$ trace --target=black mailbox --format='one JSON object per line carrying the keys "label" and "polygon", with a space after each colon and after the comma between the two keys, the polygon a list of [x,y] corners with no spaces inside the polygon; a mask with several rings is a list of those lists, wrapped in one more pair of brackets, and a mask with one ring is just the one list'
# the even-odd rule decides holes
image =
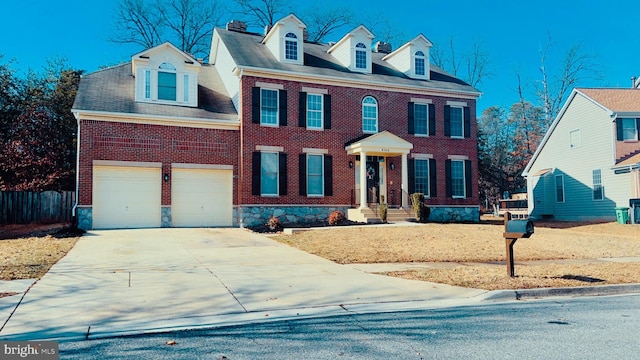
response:
{"label": "black mailbox", "polygon": [[530,220],[507,220],[505,227],[504,238],[529,238],[534,232],[534,223]]}

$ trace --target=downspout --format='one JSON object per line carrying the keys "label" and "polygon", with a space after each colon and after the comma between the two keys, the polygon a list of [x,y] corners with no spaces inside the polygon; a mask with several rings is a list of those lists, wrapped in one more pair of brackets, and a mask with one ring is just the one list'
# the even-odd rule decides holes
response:
{"label": "downspout", "polygon": [[80,121],[78,111],[73,113],[77,121],[77,129],[76,142],[77,140],[76,149],[76,182],[75,197],[75,201],[72,210],[73,225],[76,229],[78,226],[78,221],[77,210],[79,199],[79,178],[80,156]]}
{"label": "downspout", "polygon": [[[239,228],[245,228],[245,223],[243,215],[243,199],[242,192],[244,180],[243,149],[244,149],[243,144],[244,140],[243,133],[243,122],[242,115],[243,111],[242,106],[242,100],[240,97],[238,103],[239,104],[238,119],[240,123],[239,134],[239,141],[240,139],[238,158],[238,182],[237,180],[238,187],[237,191],[238,195],[237,219]],[[244,69],[242,68],[235,67],[232,71],[239,79],[238,83],[239,85],[238,89],[239,97],[242,96],[242,80]]]}

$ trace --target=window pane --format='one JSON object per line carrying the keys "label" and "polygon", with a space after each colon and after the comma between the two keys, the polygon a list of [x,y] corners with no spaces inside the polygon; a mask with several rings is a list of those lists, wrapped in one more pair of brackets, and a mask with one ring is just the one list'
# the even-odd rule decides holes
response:
{"label": "window pane", "polygon": [[450,107],[450,132],[452,137],[464,137],[463,128],[463,109],[460,107]]}
{"label": "window pane", "polygon": [[307,187],[308,195],[323,195],[323,155],[310,155],[310,153],[307,157]]}
{"label": "window pane", "polygon": [[288,33],[285,37],[286,37],[285,44],[285,58],[288,60],[297,60],[298,58],[297,39],[296,35],[292,33]]}
{"label": "window pane", "polygon": [[420,57],[416,57],[415,62],[415,71],[417,75],[425,75],[425,59]]}
{"label": "window pane", "polygon": [[184,102],[188,102],[189,100],[189,77],[186,73],[183,77],[183,100]]}
{"label": "window pane", "polygon": [[279,165],[278,158],[278,153],[273,153],[261,152],[261,195],[278,195],[278,169]]}
{"label": "window pane", "polygon": [[592,171],[593,187],[593,199],[596,200],[603,200],[603,188],[602,183],[601,170],[597,169]]}
{"label": "window pane", "polygon": [[558,174],[555,178],[556,182],[556,201],[559,202],[564,202],[564,191],[563,176]]}
{"label": "window pane", "polygon": [[452,195],[454,197],[465,197],[465,192],[464,169],[464,161],[451,161],[451,173]]}
{"label": "window pane", "polygon": [[363,43],[359,43],[356,45],[355,58],[355,62],[356,68],[361,69],[366,69],[367,67],[367,54],[366,47]]}
{"label": "window pane", "polygon": [[323,96],[316,94],[307,94],[307,128],[323,128],[323,122],[322,124],[323,116]]}
{"label": "window pane", "polygon": [[269,89],[261,89],[261,124],[269,124],[278,125],[278,91]]}
{"label": "window pane", "polygon": [[146,99],[150,99],[151,97],[151,74],[150,70],[145,70],[144,75],[145,73],[145,95],[144,95]]}
{"label": "window pane", "polygon": [[374,133],[378,131],[377,102],[372,97],[368,97],[363,100],[363,132]]}
{"label": "window pane", "polygon": [[419,193],[423,193],[427,198],[429,195],[429,164],[428,160],[420,160],[416,159],[414,162],[415,178],[415,191]]}
{"label": "window pane", "polygon": [[165,100],[169,100],[176,101],[176,73],[158,72],[158,99]]}
{"label": "window pane", "polygon": [[631,118],[624,118],[626,119],[622,119],[623,136],[623,140],[636,140],[636,120]]}
{"label": "window pane", "polygon": [[428,135],[428,105],[424,104],[414,104],[414,128],[415,134]]}

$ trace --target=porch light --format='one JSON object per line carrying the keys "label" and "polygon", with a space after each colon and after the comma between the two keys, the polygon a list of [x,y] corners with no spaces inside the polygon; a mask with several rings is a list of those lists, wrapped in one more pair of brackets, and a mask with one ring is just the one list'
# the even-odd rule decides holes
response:
{"label": "porch light", "polygon": [[165,173],[163,177],[165,182],[169,182],[169,180],[170,178],[168,173]]}
{"label": "porch light", "polygon": [[395,170],[395,165],[392,161],[390,164],[390,168],[391,170]]}
{"label": "porch light", "polygon": [[353,168],[354,164],[353,165],[353,161],[349,161],[348,166],[350,167],[348,168]]}

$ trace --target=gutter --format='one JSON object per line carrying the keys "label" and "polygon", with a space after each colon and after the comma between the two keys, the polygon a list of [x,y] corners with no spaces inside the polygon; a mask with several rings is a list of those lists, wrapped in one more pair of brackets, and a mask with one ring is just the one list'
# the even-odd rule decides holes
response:
{"label": "gutter", "polygon": [[74,118],[75,116],[77,121],[76,152],[76,180],[75,199],[74,204],[72,208],[72,216],[74,224],[73,224],[77,229],[78,223],[77,212],[77,208],[79,204],[79,182],[80,148],[80,121],[78,112],[74,112]]}

